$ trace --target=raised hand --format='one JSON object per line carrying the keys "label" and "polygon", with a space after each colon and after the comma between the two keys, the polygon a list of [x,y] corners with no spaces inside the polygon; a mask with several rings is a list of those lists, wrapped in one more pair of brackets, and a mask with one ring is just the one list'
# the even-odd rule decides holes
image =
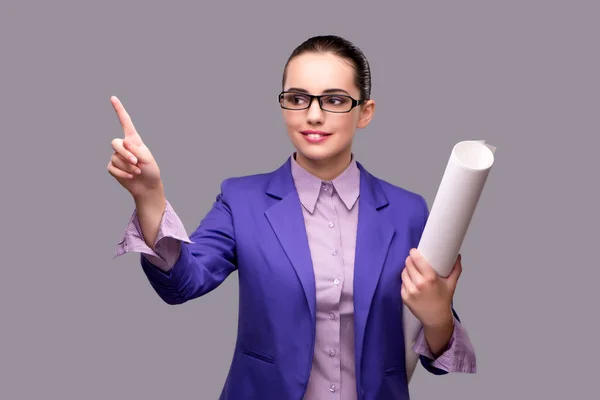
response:
{"label": "raised hand", "polygon": [[162,184],[160,174],[160,170],[153,156],[148,148],[135,128],[129,115],[120,101],[116,96],[112,96],[110,100],[115,110],[124,132],[124,138],[114,138],[111,143],[114,150],[107,167],[109,174],[113,176],[124,188],[130,192],[134,199],[138,199],[161,188]]}

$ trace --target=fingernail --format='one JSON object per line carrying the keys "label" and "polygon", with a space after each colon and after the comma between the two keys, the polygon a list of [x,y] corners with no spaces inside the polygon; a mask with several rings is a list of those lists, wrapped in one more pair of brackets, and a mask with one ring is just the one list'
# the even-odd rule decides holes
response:
{"label": "fingernail", "polygon": [[133,155],[131,158],[130,156],[130,160],[133,164],[137,164],[137,160]]}

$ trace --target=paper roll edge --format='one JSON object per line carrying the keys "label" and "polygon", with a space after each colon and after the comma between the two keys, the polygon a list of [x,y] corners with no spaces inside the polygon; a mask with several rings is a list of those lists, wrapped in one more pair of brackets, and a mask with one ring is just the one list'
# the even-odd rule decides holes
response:
{"label": "paper roll edge", "polygon": [[[495,155],[496,147],[485,143],[485,140],[464,140],[455,144],[452,149],[450,156],[449,163],[453,160],[458,163],[461,167],[473,171],[483,171],[491,169],[495,161]],[[481,166],[477,166],[469,165],[466,161],[457,155],[457,150],[464,146],[470,144],[476,144],[477,150],[483,153],[483,157],[487,158],[485,165]]]}

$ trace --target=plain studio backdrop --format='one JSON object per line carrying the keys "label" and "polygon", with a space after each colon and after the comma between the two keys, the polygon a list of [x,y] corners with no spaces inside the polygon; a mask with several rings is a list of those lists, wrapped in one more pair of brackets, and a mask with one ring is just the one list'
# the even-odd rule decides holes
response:
{"label": "plain studio backdrop", "polygon": [[161,166],[167,196],[191,234],[213,203],[222,179],[276,169],[292,152],[277,102],[283,66],[293,48],[312,35],[338,33],[362,48],[371,63],[376,114],[369,128],[359,131],[354,150],[358,160],[377,176],[423,195],[431,206],[453,145],[461,140],[482,139],[497,147],[496,159],[461,250],[464,267],[454,301],[477,352],[478,373],[433,376],[419,366],[409,388],[414,399],[546,399],[589,398],[596,389],[598,350],[598,166],[596,159],[599,143],[600,3],[592,1],[519,1],[396,2],[385,7],[366,2],[339,1],[168,3],[114,1],[92,2],[2,2],[0,9],[0,113],[2,189],[2,273],[0,277],[0,399],[216,399],[226,378],[236,336],[238,291],[236,273],[211,294],[179,306],[169,306],[157,297],[140,268],[138,253],[111,259],[134,207],[131,197],[107,172],[112,139],[124,135],[108,98],[117,94]]}

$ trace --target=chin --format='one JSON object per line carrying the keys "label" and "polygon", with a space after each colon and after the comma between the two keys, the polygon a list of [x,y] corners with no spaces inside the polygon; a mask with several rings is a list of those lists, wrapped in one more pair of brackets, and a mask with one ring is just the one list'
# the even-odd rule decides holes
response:
{"label": "chin", "polygon": [[348,147],[351,147],[351,142],[347,143],[340,137],[336,134],[332,137],[329,138],[327,142],[314,144],[308,143],[302,134],[294,132],[294,134],[290,134],[290,138],[297,153],[306,159],[318,162],[329,160],[339,156],[347,151]]}
{"label": "chin", "polygon": [[298,154],[310,160],[319,162],[334,158],[344,152],[343,149],[337,150],[332,149],[328,149],[323,147],[305,148],[304,146],[297,146],[296,149]]}

